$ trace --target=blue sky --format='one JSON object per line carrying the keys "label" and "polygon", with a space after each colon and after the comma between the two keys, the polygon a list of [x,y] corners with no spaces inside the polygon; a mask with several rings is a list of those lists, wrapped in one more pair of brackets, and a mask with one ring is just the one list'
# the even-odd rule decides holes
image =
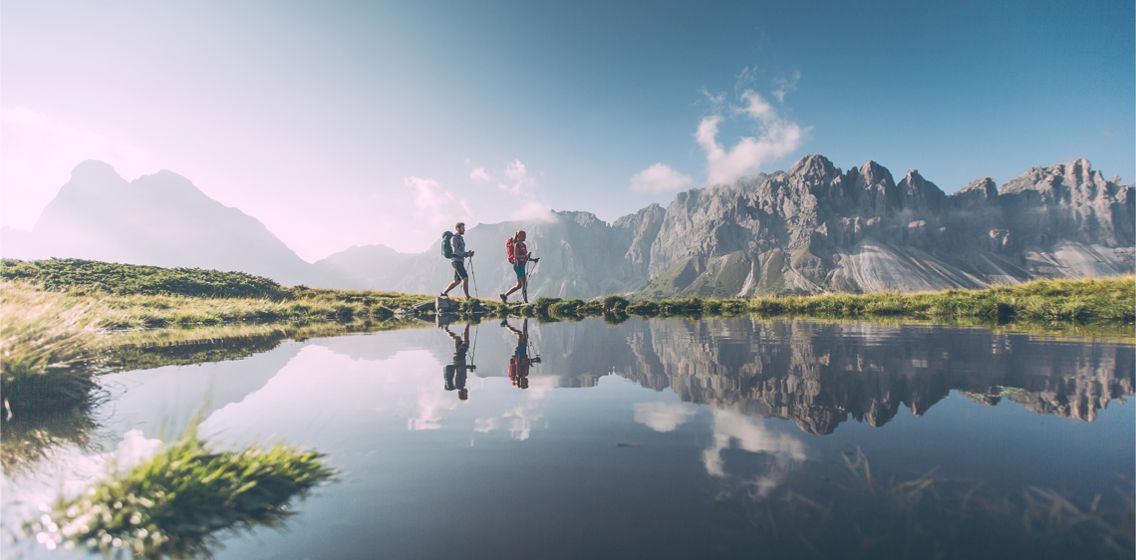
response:
{"label": "blue sky", "polygon": [[423,250],[454,218],[492,222],[516,216],[540,216],[547,208],[592,210],[608,221],[652,202],[669,203],[676,190],[748,173],[784,169],[805,153],[822,153],[844,169],[874,158],[898,175],[914,167],[949,193],[981,175],[1003,182],[1031,167],[1087,157],[1108,176],[1136,177],[1133,2],[570,2],[302,2],[16,2],[0,6],[0,157],[4,203],[0,223],[27,229],[81,158],[107,159],[128,179],[166,167],[190,178],[208,195],[259,218],[305,258],[316,259],[353,244],[383,243],[405,251]]}

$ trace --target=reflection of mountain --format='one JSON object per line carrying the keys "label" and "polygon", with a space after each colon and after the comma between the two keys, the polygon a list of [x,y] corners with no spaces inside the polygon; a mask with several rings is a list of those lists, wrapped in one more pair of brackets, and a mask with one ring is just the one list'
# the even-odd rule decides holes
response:
{"label": "reflection of mountain", "polygon": [[149,438],[181,433],[196,414],[205,419],[215,412],[231,404],[240,402],[264,387],[300,350],[304,343],[284,343],[267,352],[259,353],[243,359],[206,363],[195,366],[180,365],[101,376],[99,381],[113,392],[124,391],[113,402],[113,412],[105,423],[119,433],[138,427]]}
{"label": "reflection of mountain", "polygon": [[[1036,340],[1023,335],[997,334],[985,330],[919,326],[892,327],[860,323],[763,322],[747,319],[689,321],[630,321],[618,330],[590,322],[544,328],[545,372],[562,372],[561,385],[589,384],[601,372],[612,371],[653,389],[670,388],[684,400],[743,411],[748,414],[792,419],[807,432],[829,434],[848,417],[879,427],[896,415],[902,403],[919,416],[954,389],[991,405],[1005,397],[1037,412],[1090,420],[1111,400],[1134,393],[1134,355],[1131,347],[1109,344]],[[549,352],[559,346],[572,351]]]}

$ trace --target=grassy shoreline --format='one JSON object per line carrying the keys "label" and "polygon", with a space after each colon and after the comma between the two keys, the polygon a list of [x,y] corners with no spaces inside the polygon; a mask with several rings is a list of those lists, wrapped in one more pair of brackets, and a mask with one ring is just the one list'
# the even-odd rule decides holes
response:
{"label": "grassy shoreline", "polygon": [[[72,259],[29,261],[0,260],[0,278],[3,287],[65,294],[74,305],[93,305],[102,328],[113,329],[209,326],[240,323],[250,324],[385,321],[398,315],[409,316],[434,313],[416,308],[434,301],[435,296],[371,290],[314,289],[303,286],[283,286],[269,279],[248,274],[197,269],[118,264]],[[568,318],[619,314],[648,316],[757,314],[763,316],[811,316],[829,318],[903,317],[917,319],[975,319],[1000,324],[1019,322],[1092,324],[1097,323],[1133,324],[1136,320],[1136,275],[1098,279],[1044,280],[972,290],[950,290],[930,292],[798,295],[714,298],[631,299],[617,294],[588,300],[539,297],[530,304],[508,306],[494,299],[454,299],[457,312],[501,316],[509,314],[555,318]]]}
{"label": "grassy shoreline", "polygon": [[[67,371],[113,369],[113,363],[137,359],[144,350],[200,345],[206,354],[219,341],[243,338],[265,340],[401,328],[434,318],[433,296],[379,291],[315,289],[300,286],[290,287],[253,275],[184,268],[177,269],[65,259],[0,262],[0,310],[4,318],[0,340],[4,350],[1,364],[4,400],[22,387],[12,382],[18,377],[35,380],[34,387],[46,378],[33,375]],[[1027,330],[1078,330],[1131,338],[1136,316],[1136,276],[1099,279],[1045,280],[982,289],[916,293],[834,294],[743,298],[679,298],[659,300],[633,300],[617,295],[587,300],[540,297],[530,304],[507,306],[499,301],[454,299],[458,315],[501,317],[519,314],[544,320],[576,320],[593,316],[617,323],[629,317],[686,317],[750,315],[766,318],[800,318],[937,322],[997,327],[1015,326]]]}

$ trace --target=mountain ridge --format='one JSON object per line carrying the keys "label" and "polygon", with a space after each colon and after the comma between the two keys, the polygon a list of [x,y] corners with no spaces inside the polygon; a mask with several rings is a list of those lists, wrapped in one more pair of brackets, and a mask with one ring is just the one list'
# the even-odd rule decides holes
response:
{"label": "mountain ridge", "polygon": [[[912,168],[897,181],[887,168],[872,160],[843,171],[822,155],[809,154],[785,170],[679,192],[666,207],[653,203],[608,223],[585,211],[558,211],[550,221],[479,224],[467,231],[467,245],[478,253],[471,267],[490,297],[516,280],[503,257],[503,241],[517,229],[528,229],[532,252],[545,258],[530,279],[530,294],[587,297],[617,292],[662,296],[682,295],[743,296],[759,294],[971,288],[1043,277],[1112,275],[1132,272],[1136,197],[1133,186],[1108,180],[1085,159],[1033,168],[999,186],[989,177],[978,178],[949,195]],[[185,177],[164,170],[126,183],[108,164],[90,160],[79,165],[29,233],[4,229],[3,254],[21,258],[63,256],[170,266],[197,266],[262,274],[286,283],[434,293],[452,274],[436,243],[424,253],[404,254],[379,244],[354,246],[311,263],[305,262],[256,219],[207,197]]]}

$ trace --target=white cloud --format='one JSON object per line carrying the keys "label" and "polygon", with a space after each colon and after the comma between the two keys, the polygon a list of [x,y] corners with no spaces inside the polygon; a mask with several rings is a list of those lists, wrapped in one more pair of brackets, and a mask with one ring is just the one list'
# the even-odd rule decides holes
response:
{"label": "white cloud", "polygon": [[153,171],[157,167],[147,152],[137,147],[116,140],[99,133],[82,129],[62,120],[25,107],[0,107],[0,184],[2,188],[3,208],[2,224],[29,229],[41,211],[70,177],[70,172],[79,162],[96,158],[109,164],[128,180]]}
{"label": "white cloud", "polygon": [[504,172],[507,181],[498,183],[498,187],[503,190],[512,194],[517,195],[530,192],[536,185],[535,179],[529,175],[527,167],[520,159],[515,159],[507,165]]}
{"label": "white cloud", "polygon": [[453,193],[443,190],[438,182],[434,179],[409,176],[404,178],[404,184],[414,190],[414,203],[417,216],[434,228],[445,226],[458,221],[475,222],[474,215],[464,199],[458,199]]}
{"label": "white cloud", "polygon": [[633,405],[635,421],[649,427],[658,432],[671,432],[691,418],[696,412],[698,408],[686,403],[676,403],[653,402],[649,403],[637,403]]}
{"label": "white cloud", "polygon": [[525,163],[517,158],[510,160],[498,173],[492,173],[483,166],[474,167],[470,172],[470,179],[477,183],[493,184],[502,192],[508,195],[508,201],[497,206],[503,208],[516,207],[508,216],[511,220],[540,221],[552,221],[554,217],[548,205],[542,201],[539,195],[539,185],[537,179]]}
{"label": "white cloud", "polygon": [[777,119],[777,115],[775,109],[765,99],[755,92],[746,90],[741,96],[745,104],[740,110],[753,119],[765,124]]}
{"label": "white cloud", "polygon": [[774,97],[776,97],[779,103],[783,103],[786,95],[797,90],[798,83],[801,77],[800,70],[794,70],[792,74],[787,77],[773,79],[776,86],[773,92]]}
{"label": "white cloud", "polygon": [[663,192],[680,190],[688,187],[693,183],[693,179],[660,162],[652,165],[632,176],[630,180],[630,187],[632,191],[641,192]]}
{"label": "white cloud", "polygon": [[477,167],[470,172],[470,178],[476,182],[486,183],[493,182],[492,176],[488,173],[484,167]]}
{"label": "white cloud", "polygon": [[551,209],[542,202],[535,200],[529,200],[521,205],[519,208],[510,215],[510,219],[514,220],[529,221],[540,221],[549,222],[554,220],[554,216]]}
{"label": "white cloud", "polygon": [[753,120],[758,126],[760,133],[757,137],[747,136],[740,139],[734,146],[727,149],[717,139],[719,127],[725,118],[719,113],[705,117],[700,121],[695,136],[697,143],[706,152],[707,166],[707,179],[709,183],[723,183],[732,181],[744,175],[755,173],[766,163],[789,154],[798,148],[803,141],[806,130],[796,123],[782,117],[774,107],[759,94],[751,90],[746,90],[740,95],[744,105],[735,108],[733,112]]}

